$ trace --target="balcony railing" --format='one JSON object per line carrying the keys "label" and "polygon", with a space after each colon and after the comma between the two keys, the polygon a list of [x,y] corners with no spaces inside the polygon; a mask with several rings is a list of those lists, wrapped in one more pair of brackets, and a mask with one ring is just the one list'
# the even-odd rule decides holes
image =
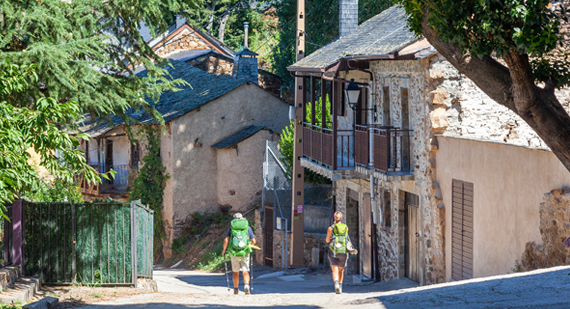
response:
{"label": "balcony railing", "polygon": [[111,169],[116,172],[114,178],[107,179],[101,176],[101,184],[89,184],[86,179],[83,178],[83,175],[78,175],[75,177],[76,181],[80,186],[82,194],[98,195],[101,193],[122,193],[126,192],[128,188],[130,171],[135,167],[129,168],[129,165],[126,164],[122,165],[114,165],[110,166],[102,165],[89,165],[93,168],[100,174],[108,173]]}
{"label": "balcony railing", "polygon": [[354,168],[354,134],[353,130],[336,130],[336,137],[333,130],[305,123],[304,125],[303,134],[304,141],[303,146],[303,155],[311,160],[333,169],[333,170]]}
{"label": "balcony railing", "polygon": [[411,155],[411,140],[412,130],[404,130],[392,128],[369,128],[372,130],[374,143],[374,168],[380,172],[391,173],[410,173],[413,171]]}
{"label": "balcony railing", "polygon": [[[376,171],[388,174],[411,174],[413,171],[411,151],[411,142],[412,130],[404,130],[378,125],[356,125],[354,130],[334,130],[304,123],[304,136],[303,156],[313,161],[334,170],[350,169],[358,165],[367,168],[371,166],[370,153],[373,157],[373,166]],[[370,135],[372,133],[373,147],[371,152]]]}

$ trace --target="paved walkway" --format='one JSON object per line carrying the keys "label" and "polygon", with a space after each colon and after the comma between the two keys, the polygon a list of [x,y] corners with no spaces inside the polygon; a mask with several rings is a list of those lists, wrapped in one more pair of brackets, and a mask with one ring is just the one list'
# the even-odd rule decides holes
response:
{"label": "paved walkway", "polygon": [[[266,269],[258,269],[253,285],[253,295],[234,295],[227,288],[225,275],[183,270],[155,270],[154,276],[159,288],[159,293],[155,293],[122,298],[111,302],[101,303],[84,307],[88,309],[155,308],[160,309],[238,307],[317,308],[355,307],[360,308],[525,308],[570,308],[570,275],[570,267],[559,267],[546,270],[454,282],[437,285],[418,287],[416,283],[406,279],[402,279],[365,285],[344,284],[344,294],[338,295],[333,293],[331,280],[329,275],[317,272],[305,274],[286,275]],[[349,276],[346,281],[351,281]]]}

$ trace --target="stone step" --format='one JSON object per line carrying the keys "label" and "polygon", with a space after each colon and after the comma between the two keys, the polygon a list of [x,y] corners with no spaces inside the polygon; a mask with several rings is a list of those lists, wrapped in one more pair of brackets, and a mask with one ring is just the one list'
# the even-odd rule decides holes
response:
{"label": "stone step", "polygon": [[0,269],[0,292],[3,291],[7,290],[13,283],[21,277],[20,268],[19,266],[7,266]]}
{"label": "stone step", "polygon": [[13,304],[19,303],[20,304],[24,304],[29,302],[39,290],[41,285],[41,279],[38,277],[23,277],[18,280],[6,290],[0,293],[0,303]]}

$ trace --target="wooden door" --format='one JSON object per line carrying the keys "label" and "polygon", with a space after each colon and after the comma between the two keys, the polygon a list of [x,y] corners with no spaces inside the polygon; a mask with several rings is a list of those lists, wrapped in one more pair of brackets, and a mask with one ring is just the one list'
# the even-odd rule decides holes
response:
{"label": "wooden door", "polygon": [[264,245],[263,243],[264,255],[264,265],[269,267],[273,267],[274,265],[273,261],[274,259],[273,251],[274,243],[273,235],[274,231],[274,211],[273,207],[265,206],[264,215],[264,224],[263,237]]}
{"label": "wooden door", "polygon": [[420,260],[419,249],[419,222],[418,217],[419,211],[419,196],[409,193],[405,193],[406,225],[406,277],[414,281],[419,282],[419,264]]}
{"label": "wooden door", "polygon": [[460,280],[473,278],[473,205],[474,195],[473,184],[471,183],[453,179],[452,182],[452,269],[452,279],[456,280]]}
{"label": "wooden door", "polygon": [[372,240],[372,226],[373,222],[371,206],[371,198],[370,194],[366,193],[363,197],[362,211],[363,217],[362,221],[363,223],[363,244],[362,248],[363,268],[363,275],[369,278],[373,278],[373,264],[372,253],[373,249]]}

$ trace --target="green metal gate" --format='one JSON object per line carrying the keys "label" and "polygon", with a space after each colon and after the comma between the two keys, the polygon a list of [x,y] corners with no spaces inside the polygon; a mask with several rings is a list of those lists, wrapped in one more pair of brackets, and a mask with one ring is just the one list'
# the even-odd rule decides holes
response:
{"label": "green metal gate", "polygon": [[117,203],[36,203],[24,202],[23,209],[24,243],[24,272],[28,275],[41,276],[46,284],[68,284],[75,283],[109,285],[135,285],[138,277],[152,278],[153,222],[154,212],[135,201],[129,204]]}

